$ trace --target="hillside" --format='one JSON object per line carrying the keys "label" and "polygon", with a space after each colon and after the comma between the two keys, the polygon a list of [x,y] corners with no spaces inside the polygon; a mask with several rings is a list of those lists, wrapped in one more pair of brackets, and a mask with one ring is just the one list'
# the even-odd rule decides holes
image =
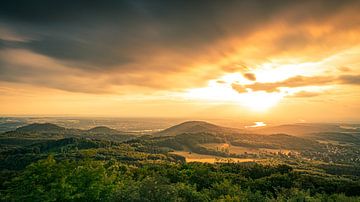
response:
{"label": "hillside", "polygon": [[[220,143],[225,143],[229,145],[237,146],[249,149],[287,149],[299,151],[307,150],[312,151],[323,151],[324,149],[323,145],[319,144],[316,140],[307,138],[293,136],[282,133],[276,133],[269,135],[250,133],[249,131],[233,128],[224,127],[201,121],[189,121],[171,127],[156,134],[152,140],[155,141],[157,146],[168,147],[177,150],[181,150],[197,152],[203,154],[213,154],[224,155],[221,153],[207,150],[202,146],[203,144]],[[160,136],[164,138],[155,138]]]}
{"label": "hillside", "polygon": [[251,131],[256,133],[263,134],[272,134],[281,133],[293,135],[302,135],[314,133],[333,132],[360,132],[358,128],[354,127],[344,127],[339,124],[319,124],[311,123],[313,124],[307,123],[299,123],[295,124],[287,124],[275,126],[271,126],[256,128],[251,129]]}
{"label": "hillside", "polygon": [[85,138],[63,138],[65,139],[53,140],[48,140],[16,148],[10,148],[0,151],[0,160],[2,163],[0,166],[0,170],[19,170],[23,169],[28,165],[40,159],[45,159],[50,155],[52,155],[58,159],[74,160],[80,158],[90,158],[106,160],[113,159],[121,160],[123,162],[131,162],[146,161],[150,155],[153,160],[159,159],[157,160],[175,161],[180,160],[184,161],[182,157],[171,154],[164,153],[160,154],[149,154],[148,150],[141,151],[137,151],[138,145],[123,144],[123,143],[105,140],[97,140]]}
{"label": "hillside", "polygon": [[171,127],[157,133],[154,135],[168,136],[172,136],[181,134],[186,133],[210,133],[219,134],[230,133],[230,134],[234,133],[247,132],[244,130],[240,130],[242,129],[224,127],[220,126],[210,123],[202,121],[188,121]]}
{"label": "hillside", "polygon": [[343,133],[335,132],[324,132],[322,133],[316,133],[308,134],[306,137],[310,139],[314,139],[318,141],[328,142],[334,144],[353,145],[360,146],[360,135],[358,134]]}
{"label": "hillside", "polygon": [[86,131],[86,132],[96,134],[117,134],[121,133],[120,131],[113,129],[110,128],[105,126],[98,126],[93,128],[92,128]]}
{"label": "hillside", "polygon": [[62,127],[59,126],[51,123],[35,123],[31,124],[17,128],[15,131],[19,132],[32,133],[40,133],[44,132],[49,133],[54,133],[65,132],[66,130],[66,128]]}
{"label": "hillside", "polygon": [[323,146],[314,140],[285,134],[273,134],[271,135],[252,135],[244,136],[244,135],[239,138],[234,137],[232,141],[231,139],[231,144],[244,147],[253,148],[257,148],[280,149],[287,149],[299,151],[323,151]]}

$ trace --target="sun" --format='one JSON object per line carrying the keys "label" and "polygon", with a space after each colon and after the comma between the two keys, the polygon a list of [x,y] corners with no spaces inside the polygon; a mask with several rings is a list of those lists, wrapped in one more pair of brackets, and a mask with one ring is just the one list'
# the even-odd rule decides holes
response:
{"label": "sun", "polygon": [[276,93],[258,92],[251,92],[247,93],[241,94],[239,96],[241,97],[239,102],[242,105],[253,111],[259,112],[263,112],[268,110],[278,104],[283,97],[284,96],[280,93]]}

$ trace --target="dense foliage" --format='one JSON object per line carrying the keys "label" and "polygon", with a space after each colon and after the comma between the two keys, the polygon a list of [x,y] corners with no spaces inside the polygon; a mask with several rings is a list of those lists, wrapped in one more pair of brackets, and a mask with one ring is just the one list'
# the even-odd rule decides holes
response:
{"label": "dense foliage", "polygon": [[328,178],[305,175],[294,172],[291,167],[285,165],[271,166],[265,166],[253,163],[241,164],[214,164],[192,163],[187,164],[173,163],[148,163],[136,166],[125,164],[115,160],[101,161],[87,159],[76,161],[63,160],[57,161],[50,155],[49,157],[32,164],[10,180],[3,184],[2,200],[7,201],[95,201],[99,200],[108,201],[208,201],[212,200],[227,201],[284,201],[288,200],[303,201],[319,200],[328,201],[335,200],[358,201],[360,194],[360,181],[355,181],[337,178]]}
{"label": "dense foliage", "polygon": [[[360,174],[357,162],[359,150],[352,145],[348,146],[327,144],[319,144],[312,140],[293,137],[286,135],[268,136],[264,138],[238,134],[237,136],[207,133],[187,133],[171,136],[152,136],[132,137],[125,141],[113,141],[121,139],[116,132],[102,127],[79,133],[71,133],[66,129],[45,124],[46,129],[51,128],[55,133],[33,133],[34,126],[20,129],[33,132],[15,131],[2,134],[0,138],[0,183],[0,201],[7,201],[195,201],[360,201]],[[186,163],[184,157],[171,153],[172,149],[222,157],[257,157],[264,160],[269,159],[274,161],[264,161],[241,163],[226,162],[213,164],[203,163]],[[230,143],[234,145],[246,145],[250,148],[258,147],[265,148],[292,148],[299,152],[252,154],[232,154],[225,150],[215,150],[203,146],[209,143],[216,144]],[[337,163],[315,163],[318,159],[332,161]],[[107,135],[114,138],[106,140]]]}

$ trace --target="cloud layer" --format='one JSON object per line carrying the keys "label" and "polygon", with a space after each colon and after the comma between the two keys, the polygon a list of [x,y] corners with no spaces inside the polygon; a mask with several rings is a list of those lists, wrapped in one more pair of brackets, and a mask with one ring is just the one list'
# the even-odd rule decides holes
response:
{"label": "cloud layer", "polygon": [[[360,7],[359,1],[303,1],[299,2],[289,1],[198,1],[194,2],[174,1],[104,1],[98,2],[78,1],[3,1],[0,11],[0,81],[10,83],[20,83],[75,92],[94,93],[123,93],[128,86],[135,86],[146,89],[169,90],[177,90],[206,85],[208,80],[217,78],[229,72],[241,72],[248,80],[256,81],[256,76],[241,66],[242,62],[251,65],[268,60],[273,57],[287,58],[290,54],[300,58],[307,58],[321,48],[325,55],[346,47],[351,43],[360,41],[357,32],[360,22],[356,14]],[[330,82],[331,78],[323,77],[315,78],[295,77],[282,82],[268,84],[257,83],[246,87],[256,90],[273,91],[282,86],[295,87],[311,83],[316,84]],[[338,78],[339,82],[348,83],[357,83],[359,78],[355,75],[345,75]],[[342,44],[338,44],[338,38],[349,40]],[[313,59],[322,58],[322,54],[316,55]],[[330,48],[323,47],[332,44]]]}

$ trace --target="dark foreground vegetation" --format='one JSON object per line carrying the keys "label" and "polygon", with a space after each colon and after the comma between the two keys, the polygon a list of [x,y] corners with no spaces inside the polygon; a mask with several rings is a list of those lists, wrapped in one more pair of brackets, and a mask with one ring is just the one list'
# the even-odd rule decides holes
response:
{"label": "dark foreground vegetation", "polygon": [[217,164],[192,163],[186,164],[165,162],[134,165],[125,164],[115,160],[103,161],[88,159],[73,161],[66,160],[58,161],[51,156],[32,164],[3,184],[2,200],[9,201],[134,201],[257,201],[360,201],[360,181],[337,178],[328,178],[297,173],[293,171],[291,167],[285,165],[271,166],[265,166],[257,164],[237,164],[233,163]]}
{"label": "dark foreground vegetation", "polygon": [[[20,152],[15,155],[10,155],[8,150],[7,156],[2,156],[3,160],[8,163],[2,165],[1,181],[1,201],[8,201],[290,201],[360,201],[360,180],[331,176],[324,176],[298,172],[288,165],[263,165],[255,163],[220,163],[216,164],[194,163],[185,163],[181,157],[164,153],[152,152],[144,145],[138,144],[125,144],[83,139],[63,139],[61,140],[38,144],[32,148],[31,152],[22,150],[10,150],[14,152]],[[16,160],[16,155],[21,159]],[[12,164],[6,160],[12,160]]]}
{"label": "dark foreground vegetation", "polygon": [[[0,167],[0,201],[180,201],[311,201],[360,201],[360,180],[356,164],[346,164],[332,163],[313,165],[313,170],[307,168],[308,164],[302,160],[302,156],[291,157],[284,155],[276,155],[277,163],[273,163],[258,161],[243,163],[235,163],[231,162],[210,164],[206,163],[186,163],[184,157],[173,154],[168,151],[175,150],[184,150],[202,153],[209,153],[221,156],[232,155],[222,151],[212,151],[200,146],[204,143],[218,143],[234,141],[231,136],[203,133],[156,137],[152,136],[132,137],[120,142],[118,133],[111,134],[107,131],[72,133],[62,129],[57,132],[20,131],[3,134],[0,139],[1,146],[0,155],[1,162]],[[319,152],[327,152],[326,147],[317,147],[316,143],[305,139],[301,144],[278,140],[280,136],[276,140],[266,141],[274,147],[281,143],[289,147],[305,147],[307,151]],[[249,139],[254,142],[246,141],[252,144],[261,141]],[[106,136],[114,136],[111,141],[107,140]],[[239,141],[241,136],[237,136]]]}

